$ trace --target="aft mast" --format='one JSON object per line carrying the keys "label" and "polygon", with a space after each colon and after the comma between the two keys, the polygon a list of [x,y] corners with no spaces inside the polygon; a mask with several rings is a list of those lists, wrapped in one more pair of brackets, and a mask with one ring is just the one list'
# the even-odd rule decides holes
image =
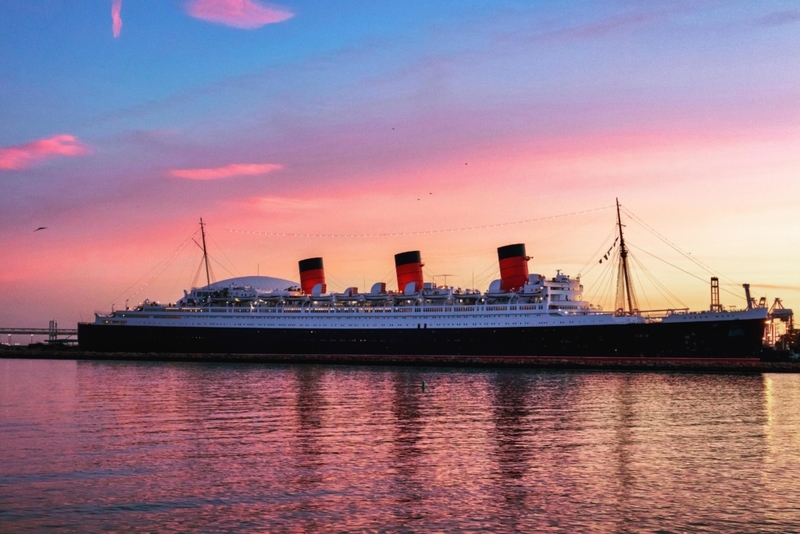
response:
{"label": "aft mast", "polygon": [[[616,202],[617,222],[620,244],[620,259],[618,269],[616,303],[617,313],[632,315],[638,311],[638,306],[631,282],[628,263],[628,251],[625,244],[621,221],[620,210],[620,205],[617,197]],[[627,303],[627,310],[625,309]]]}
{"label": "aft mast", "polygon": [[204,224],[202,218],[200,218],[200,223],[201,229],[203,254],[207,279],[207,286],[210,286],[210,282],[209,267],[207,251],[206,244],[204,229]]}

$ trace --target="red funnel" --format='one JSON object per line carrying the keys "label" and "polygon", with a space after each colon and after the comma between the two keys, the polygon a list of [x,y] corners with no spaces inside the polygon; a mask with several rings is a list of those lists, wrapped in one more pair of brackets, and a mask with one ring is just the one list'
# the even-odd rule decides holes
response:
{"label": "red funnel", "polygon": [[395,254],[395,261],[399,290],[402,293],[410,282],[415,282],[415,291],[420,291],[423,287],[423,277],[422,268],[424,265],[421,261],[421,256],[419,251],[411,251],[402,253]]}
{"label": "red funnel", "polygon": [[301,283],[301,287],[304,293],[310,295],[315,285],[322,284],[322,293],[326,293],[326,283],[322,257],[317,257],[299,261],[299,268]]}
{"label": "red funnel", "polygon": [[498,248],[498,255],[500,267],[501,279],[501,290],[505,292],[510,291],[518,291],[528,280],[529,275],[527,262],[531,259],[526,255],[525,244],[514,244]]}

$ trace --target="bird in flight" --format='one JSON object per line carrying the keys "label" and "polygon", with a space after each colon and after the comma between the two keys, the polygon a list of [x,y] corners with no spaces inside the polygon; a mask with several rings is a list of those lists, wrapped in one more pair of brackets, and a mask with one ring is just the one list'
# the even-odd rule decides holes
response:
{"label": "bird in flight", "polygon": [[47,227],[40,227],[33,231],[36,232],[42,230],[47,229]]}

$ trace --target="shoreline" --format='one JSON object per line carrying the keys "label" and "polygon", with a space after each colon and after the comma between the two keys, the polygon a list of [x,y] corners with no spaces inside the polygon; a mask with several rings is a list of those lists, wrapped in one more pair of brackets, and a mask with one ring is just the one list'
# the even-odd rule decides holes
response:
{"label": "shoreline", "polygon": [[504,368],[567,370],[646,371],[665,371],[750,374],[771,373],[800,373],[800,361],[762,361],[756,358],[738,359],[712,358],[672,358],[556,357],[468,356],[426,355],[380,355],[358,354],[347,355],[315,354],[302,355],[294,354],[160,353],[96,352],[83,351],[76,347],[56,347],[44,345],[0,346],[0,359],[76,360],[87,361],[153,361],[176,362],[233,363],[291,364],[441,367]]}

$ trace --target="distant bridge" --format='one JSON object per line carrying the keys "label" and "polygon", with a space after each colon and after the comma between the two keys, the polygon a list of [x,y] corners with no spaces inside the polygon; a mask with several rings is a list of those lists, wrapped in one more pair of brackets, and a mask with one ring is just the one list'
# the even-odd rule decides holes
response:
{"label": "distant bridge", "polygon": [[4,335],[8,336],[9,344],[11,336],[23,335],[36,336],[47,336],[47,343],[62,343],[77,342],[77,329],[71,329],[65,328],[59,329],[55,320],[50,320],[48,328],[13,328],[0,326],[0,336]]}

